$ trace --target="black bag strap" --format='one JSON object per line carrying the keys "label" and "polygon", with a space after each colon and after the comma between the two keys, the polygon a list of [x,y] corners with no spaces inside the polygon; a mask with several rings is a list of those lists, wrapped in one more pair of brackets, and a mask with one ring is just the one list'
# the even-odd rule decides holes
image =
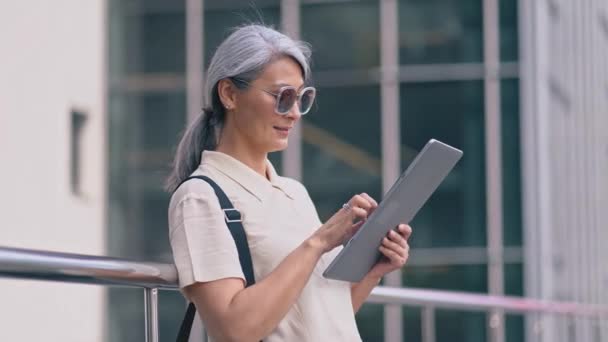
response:
{"label": "black bag strap", "polygon": [[[242,217],[239,211],[235,208],[221,188],[211,179],[205,176],[191,176],[182,181],[178,187],[185,182],[192,179],[199,179],[208,183],[213,189],[219,201],[220,206],[224,214],[225,221],[232,236],[236,244],[241,267],[246,279],[246,288],[255,284],[252,261],[249,247],[247,241],[245,231],[242,224]],[[189,303],[186,313],[182,322],[178,333],[177,342],[188,342],[195,315],[196,309],[193,303]]]}

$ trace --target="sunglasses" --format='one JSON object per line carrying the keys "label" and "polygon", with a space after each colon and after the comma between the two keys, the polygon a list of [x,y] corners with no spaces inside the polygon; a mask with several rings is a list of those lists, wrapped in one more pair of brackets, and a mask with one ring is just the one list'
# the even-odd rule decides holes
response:
{"label": "sunglasses", "polygon": [[297,88],[290,86],[283,86],[275,93],[261,88],[255,87],[248,82],[240,79],[233,78],[234,81],[245,84],[251,87],[262,91],[276,98],[275,112],[280,115],[287,115],[295,103],[298,102],[298,108],[301,115],[304,115],[309,112],[313,105],[316,94],[316,89],[313,87],[305,87],[298,92]]}

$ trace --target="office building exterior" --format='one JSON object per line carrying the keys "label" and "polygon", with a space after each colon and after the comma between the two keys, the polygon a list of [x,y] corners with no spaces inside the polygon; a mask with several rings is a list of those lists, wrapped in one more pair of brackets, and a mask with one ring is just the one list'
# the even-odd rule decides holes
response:
{"label": "office building exterior", "polygon": [[[96,1],[85,4],[65,0],[33,9],[18,5],[0,15],[8,30],[3,29],[10,66],[5,66],[0,121],[2,155],[8,156],[3,201],[10,227],[0,232],[5,245],[171,262],[167,231],[168,195],[161,188],[183,125],[200,113],[204,67],[229,28],[251,22],[268,24],[312,44],[314,83],[318,90],[317,105],[303,119],[287,151],[269,156],[280,173],[303,181],[324,221],[352,194],[364,191],[379,199],[427,141],[434,138],[463,149],[464,157],[414,220],[411,257],[407,268],[384,279],[385,286],[405,286],[607,304],[608,271],[601,241],[608,241],[606,209],[608,202],[608,4],[598,0],[581,2],[519,0],[415,1],[410,0],[342,1],[257,1],[254,6],[238,1],[187,0],[183,1]],[[2,320],[17,322],[0,334],[6,340],[25,333],[29,340],[40,339],[42,332],[28,328],[28,297],[42,304],[46,334],[65,341],[143,341],[143,297],[140,290],[2,280],[4,297],[11,310],[0,309]],[[436,310],[436,341],[591,341],[607,331],[595,322],[544,317],[522,317]],[[420,308],[365,305],[356,317],[364,341],[420,341]],[[160,292],[161,341],[172,339],[186,305],[178,292]],[[66,315],[52,315],[63,302]]]}

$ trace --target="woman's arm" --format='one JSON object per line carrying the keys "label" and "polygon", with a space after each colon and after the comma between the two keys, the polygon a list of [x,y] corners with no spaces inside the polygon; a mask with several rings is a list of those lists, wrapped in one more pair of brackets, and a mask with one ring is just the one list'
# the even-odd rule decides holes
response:
{"label": "woman's arm", "polygon": [[245,289],[242,279],[232,278],[194,284],[185,288],[185,293],[194,303],[210,334],[218,341],[258,341],[271,332],[292,306],[307,282],[316,264],[323,252],[323,248],[318,240],[312,238],[307,240],[286,257],[268,277]]}
{"label": "woman's arm", "polygon": [[379,284],[381,277],[378,277],[368,274],[360,282],[351,284],[351,297],[353,309],[353,312],[357,313],[360,308],[366,300],[373,288]]}
{"label": "woman's arm", "polygon": [[404,266],[409,256],[409,247],[408,240],[412,232],[411,226],[404,224],[400,224],[397,228],[397,232],[391,229],[387,235],[383,240],[379,250],[383,257],[368,273],[360,282],[351,285],[351,297],[354,313],[358,311],[369,295],[374,287],[378,284],[383,276],[388,273]]}
{"label": "woman's arm", "polygon": [[324,224],[309,238],[287,256],[271,273],[252,286],[245,288],[242,279],[232,278],[196,283],[184,288],[185,295],[195,304],[210,335],[217,341],[258,341],[269,334],[286,314],[300,295],[321,255],[340,244],[360,227],[362,223],[352,224],[356,221],[362,221],[367,217],[369,204],[359,196],[355,196],[350,202],[352,206],[348,209],[341,209]]}

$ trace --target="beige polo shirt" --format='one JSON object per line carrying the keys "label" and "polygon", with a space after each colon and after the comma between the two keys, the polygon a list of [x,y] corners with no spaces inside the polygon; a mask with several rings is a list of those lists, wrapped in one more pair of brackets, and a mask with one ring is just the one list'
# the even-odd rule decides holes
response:
{"label": "beige polo shirt", "polygon": [[[271,163],[267,160],[269,180],[262,176],[241,162],[223,153],[212,151],[203,151],[200,167],[191,175],[205,175],[215,181],[225,192],[235,207],[241,212],[253,263],[255,279],[259,281],[275,269],[280,262],[316,230],[321,224],[314,206],[304,186],[297,181],[277,175]],[[239,262],[235,243],[227,227],[218,201],[212,188],[204,181],[195,179],[184,183],[172,196],[169,208],[169,228],[170,240],[181,288],[197,282],[203,282],[232,277],[244,278]],[[322,257],[297,301],[272,333],[264,339],[265,342],[292,341],[360,341],[351,302],[350,283],[325,279],[321,274],[340,249],[336,248]]]}

